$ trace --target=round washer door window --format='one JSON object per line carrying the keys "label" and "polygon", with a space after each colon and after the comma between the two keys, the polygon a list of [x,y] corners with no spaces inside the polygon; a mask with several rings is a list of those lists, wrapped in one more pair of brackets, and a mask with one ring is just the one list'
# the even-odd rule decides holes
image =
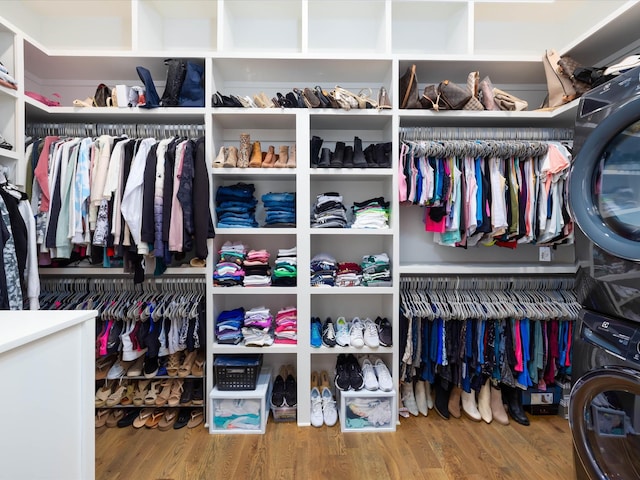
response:
{"label": "round washer door window", "polygon": [[607,118],[590,134],[573,163],[570,175],[570,203],[576,223],[595,244],[612,255],[632,261],[640,261],[640,99],[636,98],[624,105]]}
{"label": "round washer door window", "polygon": [[640,372],[622,367],[605,367],[588,373],[578,380],[572,389],[569,407],[569,418],[575,449],[585,470],[592,479],[622,479],[640,478]]}

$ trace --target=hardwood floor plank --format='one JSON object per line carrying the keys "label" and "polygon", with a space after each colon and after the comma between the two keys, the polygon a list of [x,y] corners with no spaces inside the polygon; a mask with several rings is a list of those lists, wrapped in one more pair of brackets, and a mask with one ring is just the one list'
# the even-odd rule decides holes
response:
{"label": "hardwood floor plank", "polygon": [[101,428],[96,431],[96,480],[127,480],[133,478],[144,480],[197,480],[212,478],[225,480],[246,479],[315,479],[338,478],[342,480],[392,479],[465,480],[534,480],[554,478],[570,479],[575,477],[569,428],[566,420],[552,416],[529,416],[532,425],[526,427],[513,423],[508,426],[472,422],[466,418],[444,420],[431,411],[428,417],[402,418],[396,432],[365,433],[361,432],[342,433],[339,427],[299,427],[294,423],[276,423],[270,420],[265,434],[210,435],[206,428],[171,430],[163,433],[157,430],[125,428]]}

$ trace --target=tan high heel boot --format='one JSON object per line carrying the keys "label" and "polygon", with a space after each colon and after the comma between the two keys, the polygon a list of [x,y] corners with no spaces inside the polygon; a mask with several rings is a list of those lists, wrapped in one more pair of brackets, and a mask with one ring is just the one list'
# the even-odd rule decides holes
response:
{"label": "tan high heel boot", "polygon": [[274,164],[274,167],[278,168],[282,168],[287,166],[289,147],[287,146],[280,146],[280,152],[278,158]]}
{"label": "tan high heel boot", "polygon": [[481,416],[478,409],[475,397],[475,393],[473,390],[470,392],[465,392],[464,389],[461,393],[463,411],[467,417],[474,421],[481,421]]}
{"label": "tan high heel boot", "polygon": [[218,156],[216,157],[212,163],[212,167],[215,168],[223,167],[224,164],[228,153],[226,147],[222,146],[220,149]]}
{"label": "tan high heel boot", "polygon": [[234,168],[237,166],[238,154],[238,149],[234,146],[230,146],[227,150],[227,154],[223,167],[228,168]]}
{"label": "tan high heel boot", "polygon": [[286,162],[286,167],[291,168],[296,168],[296,148],[295,144],[290,148],[289,153],[289,157],[287,163]]}
{"label": "tan high heel boot", "polygon": [[262,155],[261,146],[260,142],[257,141],[253,143],[251,158],[248,167],[250,168],[260,168],[262,164]]}
{"label": "tan high heel boot", "polygon": [[491,385],[490,390],[490,400],[492,416],[494,420],[502,425],[509,425],[509,419],[503,403],[502,394],[501,390]]}
{"label": "tan high heel boot", "polygon": [[457,386],[453,386],[449,397],[448,408],[450,415],[456,418],[461,418],[461,400],[462,388]]}
{"label": "tan high heel boot", "polygon": [[262,168],[271,168],[273,167],[276,160],[275,150],[273,145],[270,145],[267,152],[264,160],[262,163]]}
{"label": "tan high heel boot", "polygon": [[249,165],[251,150],[251,146],[250,135],[246,133],[242,133],[240,136],[240,145],[238,153],[237,167],[242,168],[247,168]]}
{"label": "tan high heel boot", "polygon": [[492,419],[493,419],[491,407],[491,390],[490,381],[486,380],[482,386],[478,395],[478,410],[480,414],[482,419],[487,423],[491,423]]}

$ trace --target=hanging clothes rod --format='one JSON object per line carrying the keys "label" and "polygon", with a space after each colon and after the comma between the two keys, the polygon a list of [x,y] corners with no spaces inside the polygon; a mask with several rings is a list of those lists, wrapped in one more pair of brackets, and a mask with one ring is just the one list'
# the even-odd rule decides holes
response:
{"label": "hanging clothes rod", "polygon": [[142,283],[136,284],[132,278],[110,278],[76,278],[67,277],[65,278],[45,278],[41,279],[41,290],[44,292],[61,292],[76,293],[99,292],[129,292],[133,291],[150,292],[181,293],[190,293],[197,292],[204,293],[206,283],[204,278],[147,278]]}
{"label": "hanging clothes rod", "polygon": [[519,140],[542,141],[568,141],[573,139],[573,128],[533,128],[529,127],[517,128],[509,128],[493,127],[489,128],[479,127],[400,127],[400,139],[417,141],[422,140]]}
{"label": "hanging clothes rod", "polygon": [[538,157],[546,154],[548,150],[549,146],[548,142],[528,140],[529,141],[521,140],[404,140],[404,142],[411,146],[413,156],[423,156],[437,158],[444,158],[452,156],[490,157],[495,156],[500,158],[519,157]]}
{"label": "hanging clothes rod", "polygon": [[508,277],[482,276],[453,276],[402,276],[400,280],[400,288],[404,290],[432,290],[436,291],[479,290],[508,291],[520,290],[537,291],[564,290],[573,290],[577,284],[574,276],[512,276]]}
{"label": "hanging clothes rod", "polygon": [[113,123],[109,124],[97,123],[31,123],[26,126],[26,134],[32,136],[45,136],[49,135],[68,136],[86,136],[93,137],[105,134],[115,136],[124,134],[130,137],[166,137],[170,136],[191,137],[198,137],[204,135],[204,125],[196,124],[133,124]]}

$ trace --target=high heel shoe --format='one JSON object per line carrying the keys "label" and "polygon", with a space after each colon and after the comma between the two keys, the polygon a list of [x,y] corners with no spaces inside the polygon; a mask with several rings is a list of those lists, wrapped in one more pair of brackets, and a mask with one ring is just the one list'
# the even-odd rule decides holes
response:
{"label": "high heel shoe", "polygon": [[261,145],[259,141],[254,141],[252,148],[252,152],[248,166],[250,168],[257,168],[261,167],[262,163],[262,156]]}
{"label": "high heel shoe", "polygon": [[286,165],[287,168],[296,168],[296,148],[295,144],[290,147],[288,159]]}

